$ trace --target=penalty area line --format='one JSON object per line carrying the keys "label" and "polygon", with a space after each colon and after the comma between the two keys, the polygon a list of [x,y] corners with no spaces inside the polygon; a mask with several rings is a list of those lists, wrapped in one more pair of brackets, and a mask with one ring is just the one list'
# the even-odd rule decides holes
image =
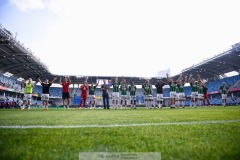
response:
{"label": "penalty area line", "polygon": [[42,125],[22,125],[4,126],[0,126],[0,129],[30,129],[39,128],[46,129],[67,128],[102,128],[123,127],[127,127],[146,126],[152,126],[171,125],[187,125],[206,124],[211,124],[230,123],[235,122],[239,123],[240,121],[240,120],[215,120],[211,121],[199,121],[181,122],[168,122],[154,123],[150,123],[132,124],[108,124],[90,125],[92,124],[86,125],[58,125],[54,126]]}

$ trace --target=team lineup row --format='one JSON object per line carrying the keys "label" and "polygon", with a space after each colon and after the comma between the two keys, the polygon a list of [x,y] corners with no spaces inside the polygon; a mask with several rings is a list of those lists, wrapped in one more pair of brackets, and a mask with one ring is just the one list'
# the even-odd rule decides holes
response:
{"label": "team lineup row", "polygon": [[[208,97],[206,84],[204,80],[202,80],[198,74],[197,80],[190,75],[189,77],[180,75],[178,79],[175,81],[169,76],[167,74],[167,83],[159,79],[155,85],[157,92],[157,103],[159,108],[162,108],[163,96],[163,86],[168,84],[170,88],[170,103],[172,108],[181,106],[184,108],[185,97],[184,88],[185,83],[190,83],[191,87],[191,97],[190,106],[197,107],[196,103],[198,100],[200,104],[202,101],[205,106],[205,99],[210,107],[210,103]],[[104,109],[109,109],[109,91],[111,86],[113,92],[111,96],[112,98],[112,108],[118,108],[127,107],[127,103],[128,93],[129,92],[131,104],[131,108],[136,108],[136,92],[137,88],[133,81],[129,82],[132,84],[127,85],[126,80],[122,78],[123,79],[119,82],[116,76],[110,83],[106,84],[106,80],[103,81],[103,85],[101,85],[101,89],[102,93]],[[86,80],[80,87],[81,92],[80,109],[86,106],[87,96],[90,100],[90,108],[95,108],[96,104],[95,90],[98,85],[98,80],[95,86],[93,82],[89,85]],[[153,99],[152,95],[153,91],[152,85],[147,78],[142,85],[142,91],[144,95],[144,99],[146,108],[151,108],[153,105]],[[71,84],[71,80],[67,77],[65,77],[63,83],[61,76],[59,82],[62,86],[62,104],[65,108],[69,108],[70,101],[69,86]],[[48,109],[49,91],[50,87],[55,80],[57,80],[56,76],[51,82],[47,79],[43,82],[38,78],[42,86],[42,95],[41,97],[43,110]],[[22,111],[26,105],[29,110],[32,93],[34,86],[30,77],[29,80],[23,83],[24,93]],[[222,105],[226,106],[227,88],[224,82],[223,82],[219,89],[222,94]],[[67,105],[65,105],[65,100],[67,100]]]}

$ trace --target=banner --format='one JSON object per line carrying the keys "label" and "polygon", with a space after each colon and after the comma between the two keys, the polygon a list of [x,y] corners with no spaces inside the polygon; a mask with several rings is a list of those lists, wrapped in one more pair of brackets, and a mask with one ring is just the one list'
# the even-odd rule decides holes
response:
{"label": "banner", "polygon": [[7,91],[9,91],[13,92],[15,90],[11,88],[6,88]]}
{"label": "banner", "polygon": [[8,88],[1,86],[0,85],[0,90],[6,90]]}
{"label": "banner", "polygon": [[170,75],[170,68],[169,68],[165,70],[160,70],[157,75],[156,77],[163,78],[167,77],[166,74]]}

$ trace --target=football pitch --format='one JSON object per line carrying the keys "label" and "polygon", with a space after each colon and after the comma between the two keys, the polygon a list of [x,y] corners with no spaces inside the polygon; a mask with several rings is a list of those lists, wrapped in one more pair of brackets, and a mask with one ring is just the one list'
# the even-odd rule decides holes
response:
{"label": "football pitch", "polygon": [[100,109],[74,109],[64,110],[61,108],[56,109],[50,108],[47,112],[40,109],[21,110],[17,109],[0,109],[0,154],[1,160],[22,159],[29,159],[33,160],[44,159],[58,160],[62,159],[71,160],[69,159],[78,160],[80,152],[127,152],[131,153],[138,152],[160,152],[162,160],[177,159],[198,159],[209,160],[213,159],[232,160],[239,159],[240,155],[240,106],[230,106],[226,107],[206,107],[178,109],[162,108],[164,109],[147,109],[143,108],[131,109],[106,110]]}

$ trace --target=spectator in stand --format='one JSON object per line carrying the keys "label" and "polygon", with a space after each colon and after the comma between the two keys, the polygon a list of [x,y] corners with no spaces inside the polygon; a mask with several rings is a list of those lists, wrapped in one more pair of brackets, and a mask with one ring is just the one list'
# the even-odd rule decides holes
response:
{"label": "spectator in stand", "polygon": [[8,103],[10,108],[14,109],[13,105],[13,101],[9,101]]}

